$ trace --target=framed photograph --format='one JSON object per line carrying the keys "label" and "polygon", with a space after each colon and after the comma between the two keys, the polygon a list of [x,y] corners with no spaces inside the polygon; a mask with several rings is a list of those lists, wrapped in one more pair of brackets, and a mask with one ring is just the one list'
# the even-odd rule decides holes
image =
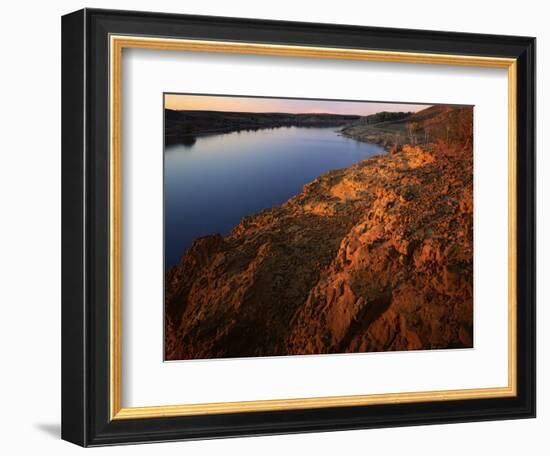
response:
{"label": "framed photograph", "polygon": [[62,438],[83,446],[535,417],[535,38],[87,9],[64,16],[62,22],[62,261]]}

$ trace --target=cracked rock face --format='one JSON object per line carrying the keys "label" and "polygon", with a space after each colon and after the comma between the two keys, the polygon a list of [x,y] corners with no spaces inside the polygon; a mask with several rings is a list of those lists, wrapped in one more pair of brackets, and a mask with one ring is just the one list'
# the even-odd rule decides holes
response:
{"label": "cracked rock face", "polygon": [[[196,240],[180,261],[166,276],[165,353],[167,360],[186,359],[452,348],[473,347],[473,159],[470,141],[435,141],[428,144],[393,146],[390,154],[371,158],[348,168],[327,173],[305,186],[302,192],[282,205],[245,218],[228,236],[208,236]],[[471,122],[471,108],[445,109],[443,115]]]}

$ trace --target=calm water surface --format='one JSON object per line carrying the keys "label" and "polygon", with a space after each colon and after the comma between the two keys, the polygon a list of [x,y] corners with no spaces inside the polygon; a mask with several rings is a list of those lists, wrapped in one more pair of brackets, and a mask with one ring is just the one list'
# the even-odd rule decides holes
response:
{"label": "calm water surface", "polygon": [[290,127],[248,132],[238,132],[200,137],[192,144],[167,145],[165,149],[165,258],[166,268],[176,264],[195,238],[216,233],[227,234],[238,224],[242,217],[281,204],[300,192],[305,184],[328,171],[349,166],[364,159],[384,152],[379,145],[360,142],[340,136],[336,128],[304,128]]}

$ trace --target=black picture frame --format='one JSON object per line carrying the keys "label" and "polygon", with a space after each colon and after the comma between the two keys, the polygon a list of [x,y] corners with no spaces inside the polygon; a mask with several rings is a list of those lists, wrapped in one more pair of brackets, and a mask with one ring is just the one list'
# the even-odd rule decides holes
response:
{"label": "black picture frame", "polygon": [[[535,93],[535,38],[489,35],[215,17],[89,9],[85,9],[64,16],[62,22],[62,438],[82,446],[323,431],[524,418],[535,417]],[[115,420],[110,419],[109,279],[109,37],[113,34],[246,42],[459,55],[517,58],[517,395],[513,397],[425,402],[193,416]]]}

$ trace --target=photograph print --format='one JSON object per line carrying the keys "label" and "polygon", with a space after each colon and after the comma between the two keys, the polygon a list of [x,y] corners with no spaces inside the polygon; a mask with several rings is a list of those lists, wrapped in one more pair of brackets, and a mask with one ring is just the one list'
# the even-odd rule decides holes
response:
{"label": "photograph print", "polygon": [[473,348],[473,106],[184,94],[166,93],[164,97],[164,249],[165,287],[164,300],[164,355],[165,361]]}

